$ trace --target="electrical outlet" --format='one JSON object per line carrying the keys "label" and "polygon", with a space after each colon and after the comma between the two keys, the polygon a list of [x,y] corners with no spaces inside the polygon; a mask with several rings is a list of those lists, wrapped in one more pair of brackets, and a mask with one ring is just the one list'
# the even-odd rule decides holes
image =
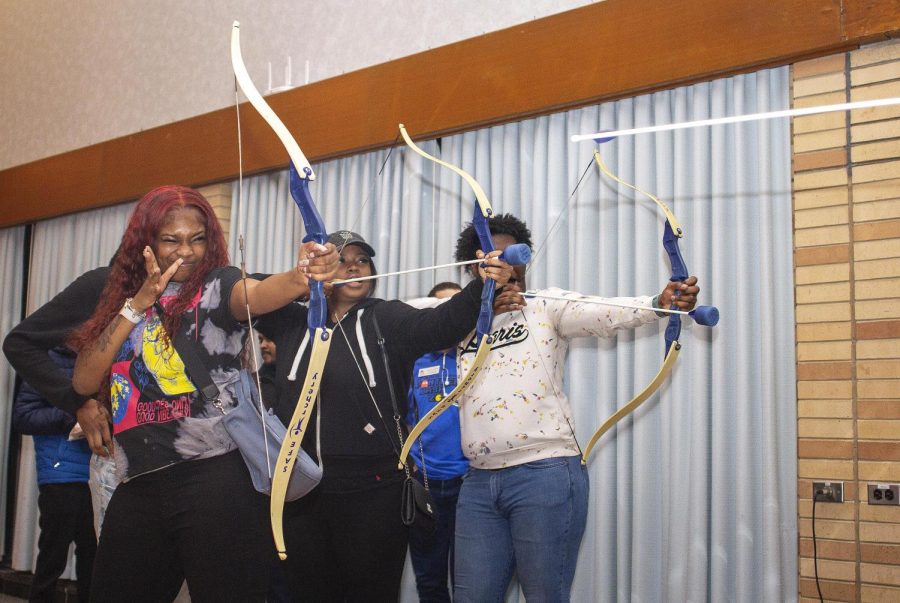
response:
{"label": "electrical outlet", "polygon": [[813,499],[818,502],[843,503],[843,482],[813,482]]}
{"label": "electrical outlet", "polygon": [[868,483],[868,503],[871,505],[900,505],[900,485],[896,484]]}

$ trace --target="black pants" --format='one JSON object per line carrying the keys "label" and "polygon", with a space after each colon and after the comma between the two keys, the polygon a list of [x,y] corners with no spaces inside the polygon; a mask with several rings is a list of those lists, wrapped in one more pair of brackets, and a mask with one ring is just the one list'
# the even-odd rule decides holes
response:
{"label": "black pants", "polygon": [[[429,479],[430,494],[436,509],[436,520],[432,530],[414,525],[410,528],[409,547],[411,561],[416,577],[416,584],[420,603],[442,603],[451,601],[448,579],[452,579],[454,563],[453,556],[453,547],[455,532],[456,507],[462,481],[462,476],[445,480]],[[422,482],[422,473],[417,471],[415,478]]]}
{"label": "black pants", "polygon": [[296,601],[321,603],[336,602],[397,602],[406,554],[408,530],[400,518],[401,480],[389,479],[377,485],[354,491],[322,492],[321,486],[305,497],[288,504],[285,513],[285,539],[287,551],[287,574],[292,598]]}
{"label": "black pants", "polygon": [[123,482],[117,487],[106,512],[96,560],[91,601],[117,603],[161,603],[173,600],[186,579],[192,602],[223,602],[248,603],[264,601],[275,551],[268,522],[268,498],[253,489],[248,472],[239,453],[234,451],[215,458],[185,462]]}
{"label": "black pants", "polygon": [[97,545],[94,529],[91,496],[87,483],[61,483],[39,485],[38,509],[40,513],[39,526],[38,555],[29,600],[33,602],[53,602],[58,577],[65,571],[70,543],[76,542],[76,570],[79,601],[86,602],[89,598],[92,571]]}

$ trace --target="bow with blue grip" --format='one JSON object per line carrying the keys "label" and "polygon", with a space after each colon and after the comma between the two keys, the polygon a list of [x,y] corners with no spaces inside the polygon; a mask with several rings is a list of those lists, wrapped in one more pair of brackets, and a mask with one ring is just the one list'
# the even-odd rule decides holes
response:
{"label": "bow with blue grip", "polygon": [[[673,367],[681,349],[680,337],[681,333],[681,313],[671,312],[664,336],[665,342],[664,363],[653,380],[627,403],[610,416],[594,433],[583,450],[582,463],[586,463],[590,454],[602,435],[623,418],[632,412],[658,389]],[[622,180],[613,174],[603,162],[599,152],[595,150],[594,159],[601,171],[615,181],[650,198],[663,212],[666,218],[662,242],[671,264],[671,282],[682,282],[690,276],[679,247],[679,241],[683,236],[683,231],[669,207],[654,195]],[[688,313],[697,324],[711,327],[717,325],[719,318],[719,310],[713,306],[697,306]],[[596,138],[597,143],[607,142],[613,138]],[[669,309],[677,312],[677,306],[673,304]]]}
{"label": "bow with blue grip", "polygon": [[[496,282],[491,279],[485,279],[482,292],[480,312],[476,327],[477,350],[470,369],[458,382],[456,387],[423,416],[410,432],[400,452],[399,468],[405,468],[412,445],[430,423],[451,406],[474,381],[481,371],[489,354],[492,342],[491,329]],[[421,156],[456,173],[468,184],[475,194],[475,205],[472,222],[479,239],[482,250],[486,253],[495,250],[488,221],[494,215],[494,211],[481,185],[469,174],[459,167],[437,158],[424,151],[413,142],[404,125],[399,124],[400,133],[408,147]],[[524,264],[530,260],[531,252],[527,245],[510,245],[500,258],[513,265]]]}
{"label": "bow with blue grip", "polygon": [[[481,307],[476,327],[476,334],[479,341],[485,336],[490,337],[490,333],[494,315],[493,306],[497,283],[492,279],[486,279],[483,286],[481,301]],[[486,254],[495,250],[488,219],[482,212],[480,207],[476,202],[473,215],[472,223],[479,240],[482,251]],[[530,261],[532,253],[527,244],[514,244],[507,247],[499,258],[511,265],[525,265]]]}
{"label": "bow with blue grip", "polygon": [[[287,556],[283,532],[283,512],[288,485],[296,459],[318,395],[325,363],[332,340],[332,330],[327,327],[327,303],[322,282],[309,278],[310,297],[308,319],[308,326],[312,343],[309,364],[298,401],[287,429],[276,463],[272,480],[270,507],[270,514],[273,536],[279,557],[284,560]],[[233,25],[231,41],[231,57],[234,74],[240,88],[251,104],[274,131],[286,149],[290,160],[290,189],[292,197],[299,208],[306,232],[304,242],[314,241],[323,245],[327,240],[327,230],[310,194],[309,184],[315,177],[312,167],[296,141],[253,84],[242,59],[240,45],[240,25],[236,20]]]}
{"label": "bow with blue grip", "polygon": [[[670,260],[671,273],[670,282],[681,282],[688,278],[689,274],[684,260],[681,254],[678,242],[683,234],[680,227],[677,227],[677,236],[670,222],[668,218],[664,225],[663,246]],[[719,310],[714,306],[697,306],[688,313],[696,323],[705,326],[715,326],[719,320]],[[671,346],[679,341],[681,330],[681,315],[672,313],[665,331],[665,354],[669,353]],[[677,309],[674,305],[670,309]]]}
{"label": "bow with blue grip", "polygon": [[[327,241],[328,235],[324,222],[313,201],[309,188],[309,183],[314,177],[311,167],[303,165],[304,175],[300,175],[292,160],[290,166],[290,190],[292,197],[300,212],[306,231],[306,236],[301,240],[305,243],[312,241],[324,246]],[[327,320],[327,302],[324,292],[324,282],[309,278],[310,297],[308,305],[308,326],[311,338],[316,335],[317,330],[322,329],[320,336],[329,336],[328,331],[323,329]]]}

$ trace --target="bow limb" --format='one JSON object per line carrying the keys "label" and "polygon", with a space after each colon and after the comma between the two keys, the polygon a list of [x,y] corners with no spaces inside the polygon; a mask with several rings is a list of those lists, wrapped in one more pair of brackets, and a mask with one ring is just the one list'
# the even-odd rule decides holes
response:
{"label": "bow limb", "polygon": [[490,218],[493,214],[493,210],[485,192],[479,183],[472,176],[462,169],[456,166],[431,155],[419,147],[413,142],[406,129],[403,123],[399,125],[400,132],[407,146],[419,155],[452,171],[461,177],[471,187],[475,194],[477,202],[481,210],[482,215],[486,218]]}
{"label": "bow limb", "polygon": [[[479,344],[472,366],[466,376],[458,382],[456,387],[417,423],[410,432],[400,452],[399,469],[406,468],[407,459],[414,442],[421,434],[437,417],[451,406],[471,384],[481,371],[490,351],[493,340],[490,333],[493,316],[493,304],[497,283],[491,279],[486,279],[483,286],[479,316],[476,326],[476,334]],[[483,251],[487,253],[495,249],[488,221],[493,215],[493,209],[481,185],[469,174],[461,168],[434,157],[417,146],[410,137],[404,125],[400,124],[399,129],[406,144],[416,153],[429,160],[449,169],[461,177],[474,191],[476,199],[472,223],[478,236]]]}
{"label": "bow limb", "polygon": [[[283,533],[283,513],[286,494],[293,467],[312,413],[321,383],[321,377],[332,339],[332,330],[326,327],[327,307],[322,282],[309,279],[310,299],[308,318],[308,325],[313,343],[308,370],[302,386],[301,393],[290,422],[276,462],[271,488],[270,515],[274,539],[279,556],[283,560],[287,557]],[[322,245],[327,241],[327,232],[309,191],[309,183],[315,177],[311,166],[296,141],[253,84],[242,59],[240,44],[240,25],[236,20],[233,25],[231,41],[231,57],[234,74],[240,88],[251,104],[275,132],[290,156],[290,188],[292,196],[300,211],[307,234],[304,243],[313,240]]]}
{"label": "bow limb", "polygon": [[486,359],[490,352],[490,342],[486,336],[481,340],[471,367],[464,379],[458,382],[456,387],[427,413],[418,422],[409,433],[400,454],[400,462],[398,468],[403,469],[414,442],[437,417],[455,403],[462,393],[475,379],[481,371]]}
{"label": "bow limb", "polygon": [[582,464],[586,464],[592,450],[604,433],[626,416],[635,410],[658,389],[670,372],[676,361],[680,351],[680,345],[672,345],[669,349],[663,364],[657,374],[651,382],[629,402],[620,408],[603,423],[594,433],[583,450],[582,459]]}
{"label": "bow limb", "polygon": [[239,86],[247,99],[260,115],[274,131],[286,149],[290,158],[296,169],[305,173],[310,181],[316,179],[311,166],[298,144],[282,121],[274,112],[264,99],[255,86],[250,77],[242,58],[240,43],[240,22],[234,21],[231,40],[231,57],[234,74]]}
{"label": "bow limb", "polygon": [[610,171],[603,161],[599,151],[594,150],[594,159],[600,170],[611,179],[645,196],[654,202],[663,212],[668,223],[679,239],[683,236],[683,232],[674,214],[668,206],[655,195],[621,179]]}
{"label": "bow limb", "polygon": [[[659,388],[671,371],[680,352],[681,313],[670,313],[668,324],[665,331],[665,359],[662,366],[653,380],[628,402],[607,419],[593,434],[582,454],[582,463],[586,464],[592,450],[602,435],[623,418],[635,410]],[[683,231],[670,208],[657,197],[648,192],[622,180],[613,174],[603,162],[599,152],[594,150],[594,159],[602,172],[615,181],[650,198],[663,212],[666,218],[663,237],[663,245],[670,259],[671,269],[670,281],[679,282],[688,278],[689,274],[678,245],[679,239],[683,237]],[[718,310],[713,307],[700,307],[695,310],[694,318],[701,324],[712,326],[718,321]],[[673,304],[670,309],[675,310],[677,306]]]}

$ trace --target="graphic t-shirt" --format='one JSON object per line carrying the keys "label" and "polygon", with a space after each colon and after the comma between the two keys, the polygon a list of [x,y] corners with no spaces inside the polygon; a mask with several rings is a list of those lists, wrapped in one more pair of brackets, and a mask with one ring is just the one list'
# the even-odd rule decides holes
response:
{"label": "graphic t-shirt", "polygon": [[[115,457],[118,477],[124,480],[183,461],[214,457],[233,450],[236,446],[221,424],[222,412],[212,404],[204,401],[186,374],[184,363],[169,339],[165,337],[161,317],[151,307],[145,319],[135,326],[115,358],[110,375],[111,401],[115,439]],[[226,413],[237,404],[235,389],[241,366],[240,357],[245,341],[245,327],[232,316],[228,302],[233,285],[240,279],[240,271],[232,266],[211,271],[203,286],[182,318],[180,330],[199,343],[195,348],[220,392],[219,399]],[[179,284],[171,282],[159,301],[165,309],[178,293]]]}

